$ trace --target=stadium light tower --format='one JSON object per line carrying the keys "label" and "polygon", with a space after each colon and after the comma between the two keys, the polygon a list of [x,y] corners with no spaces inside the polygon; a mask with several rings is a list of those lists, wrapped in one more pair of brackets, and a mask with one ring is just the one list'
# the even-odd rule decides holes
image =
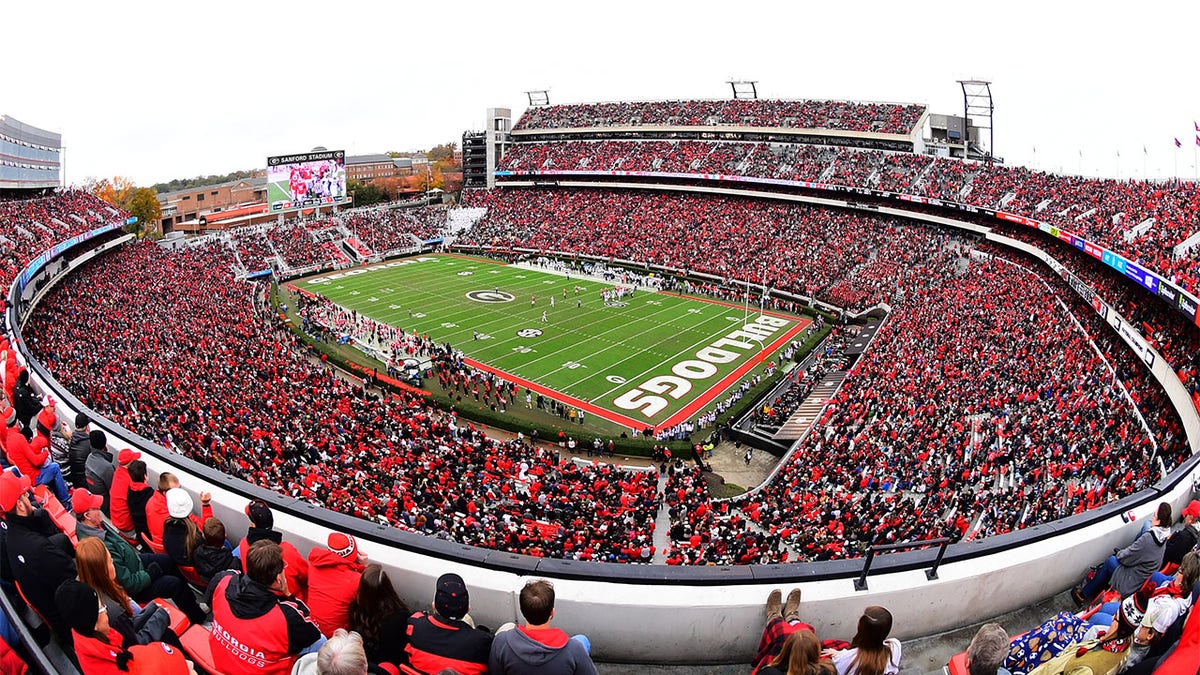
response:
{"label": "stadium light tower", "polygon": [[539,106],[548,106],[549,102],[548,89],[544,89],[540,90],[529,90],[524,92],[527,96],[530,107]]}
{"label": "stadium light tower", "polygon": [[753,100],[757,99],[757,81],[743,81],[735,80],[732,78],[726,82],[731,86],[732,94],[732,98],[736,100],[740,99]]}
{"label": "stadium light tower", "polygon": [[993,118],[994,106],[990,86],[991,82],[982,80],[958,80],[963,92],[964,110],[963,159],[968,158],[969,154],[970,133],[969,132],[972,115],[976,118],[975,128],[981,130],[986,129],[988,133],[988,142],[985,157],[988,162],[992,162],[994,155],[994,137]]}

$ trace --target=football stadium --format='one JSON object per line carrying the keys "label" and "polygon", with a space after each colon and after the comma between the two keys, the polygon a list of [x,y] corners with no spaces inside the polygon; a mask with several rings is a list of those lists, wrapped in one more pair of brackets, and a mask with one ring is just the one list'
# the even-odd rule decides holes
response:
{"label": "football stadium", "polygon": [[528,92],[524,111],[477,105],[485,131],[460,130],[462,190],[433,193],[430,169],[420,193],[360,207],[362,159],[342,149],[271,147],[258,176],[219,189],[255,192],[255,201],[184,219],[182,202],[161,195],[161,222],[147,223],[102,192],[66,183],[62,134],[0,116],[0,268],[7,291],[2,344],[4,398],[0,673],[329,673],[801,673],[805,675],[1195,673],[1200,666],[1200,459],[1200,192],[1194,179],[1103,178],[1009,164],[995,154],[990,82],[962,80],[964,111],[911,102],[760,97],[755,83],[730,81],[729,97],[551,103],[548,90]]}

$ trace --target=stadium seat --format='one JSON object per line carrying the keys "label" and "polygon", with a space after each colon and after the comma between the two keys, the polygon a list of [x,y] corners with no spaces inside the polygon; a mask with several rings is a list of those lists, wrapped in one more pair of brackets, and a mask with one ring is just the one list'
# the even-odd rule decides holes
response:
{"label": "stadium seat", "polygon": [[192,625],[179,638],[184,650],[197,666],[211,675],[226,675],[216,667],[212,656],[210,640],[211,635],[209,630],[199,625]]}

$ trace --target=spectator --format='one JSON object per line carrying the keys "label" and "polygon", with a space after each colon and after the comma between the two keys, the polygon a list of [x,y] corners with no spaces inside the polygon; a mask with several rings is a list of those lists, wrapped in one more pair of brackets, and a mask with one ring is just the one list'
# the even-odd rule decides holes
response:
{"label": "spectator", "polygon": [[47,447],[42,447],[41,451],[35,454],[29,443],[18,427],[15,409],[9,408],[7,414],[8,429],[7,434],[6,452],[9,463],[17,468],[23,476],[29,476],[35,485],[45,485],[51,488],[64,508],[70,509],[70,498],[60,467],[49,460],[49,452]]}
{"label": "spectator", "polygon": [[20,424],[21,431],[25,436],[27,440],[32,438],[31,420],[41,411],[42,407],[40,400],[41,396],[35,391],[33,385],[30,381],[28,370],[23,369],[19,372],[17,381],[13,391],[13,406]]}
{"label": "spectator", "polygon": [[370,673],[384,674],[388,672],[371,666],[364,649],[362,638],[359,634],[338,628],[329,638],[317,653],[304,655],[297,663],[292,675],[366,675]]}
{"label": "spectator", "polygon": [[210,517],[204,522],[203,531],[203,540],[200,546],[194,550],[192,560],[196,573],[205,584],[209,583],[212,577],[221,571],[241,569],[241,563],[233,554],[226,542],[226,531],[222,521],[214,517]]}
{"label": "spectator", "polygon": [[55,603],[73,637],[74,652],[84,675],[121,672],[128,669],[128,653],[124,649],[124,637],[110,625],[107,608],[92,588],[85,583],[71,578],[63,582],[54,593]]}
{"label": "spectator", "polygon": [[430,675],[446,668],[452,668],[462,675],[483,675],[489,672],[488,663],[493,640],[491,635],[475,628],[467,621],[469,610],[469,593],[461,577],[456,574],[449,573],[441,575],[437,582],[432,615],[417,611],[408,620],[408,643],[406,649],[409,664],[419,672]]}
{"label": "spectator", "polygon": [[1104,645],[1103,651],[1123,654],[1122,670],[1134,667],[1150,654],[1158,642],[1185,613],[1191,605],[1191,593],[1200,577],[1200,556],[1194,551],[1184,557],[1175,576],[1160,585],[1149,579],[1137,592],[1121,600],[1118,610],[1110,619],[1097,646]]}
{"label": "spectator", "polygon": [[83,488],[76,488],[73,496],[74,508],[78,518],[76,531],[79,541],[92,536],[102,541],[109,552],[114,568],[116,582],[137,602],[145,604],[156,598],[169,598],[184,612],[193,623],[201,623],[206,616],[186,582],[181,577],[167,573],[174,568],[167,554],[139,553],[122,537],[104,527],[101,509],[102,498],[89,492]]}
{"label": "spectator", "polygon": [[90,419],[88,415],[81,412],[75,416],[75,428],[69,440],[70,473],[73,487],[78,488],[87,487],[86,476],[86,461],[91,452],[90,433]]}
{"label": "spectator", "polygon": [[780,653],[761,669],[757,671],[757,675],[835,675],[835,669],[830,661],[821,659],[821,647],[816,635],[811,630],[803,629],[788,634]]}
{"label": "spectator", "polygon": [[987,623],[982,626],[973,638],[966,652],[966,663],[969,675],[1008,675],[1008,671],[1002,667],[1009,652],[1009,638],[1004,629],[998,623]]}
{"label": "spectator", "polygon": [[96,429],[89,432],[90,453],[85,463],[86,483],[90,492],[103,496],[105,500],[103,510],[108,514],[111,487],[117,466],[116,458],[107,448],[107,436],[102,430]]}
{"label": "spectator", "polygon": [[47,396],[43,409],[38,413],[34,427],[34,436],[30,442],[31,450],[35,455],[45,450],[50,453],[50,460],[59,466],[66,485],[71,486],[69,455],[64,441],[55,443],[55,431],[69,439],[69,433],[58,427],[58,419],[56,413],[56,402],[53,397]]}
{"label": "spectator", "polygon": [[534,580],[526,583],[519,596],[519,606],[527,624],[498,632],[490,650],[487,670],[493,675],[570,675],[576,673],[595,675],[597,671],[589,656],[590,644],[583,635],[569,637],[563,630],[550,626],[554,615],[555,593],[552,585],[546,580]]}
{"label": "spectator", "polygon": [[288,577],[289,587],[293,595],[303,600],[307,600],[309,566],[308,562],[291,543],[282,540],[282,534],[273,529],[273,513],[265,500],[256,499],[247,504],[245,512],[251,524],[246,536],[238,546],[243,571],[246,571],[247,554],[250,547],[262,539],[281,545],[283,552],[285,564],[285,573]]}
{"label": "spectator", "polygon": [[1150,528],[1140,533],[1133,543],[1106,559],[1080,587],[1072,589],[1072,597],[1080,605],[1089,604],[1104,588],[1111,588],[1123,598],[1133,593],[1155,572],[1161,568],[1165,551],[1165,545],[1169,535],[1169,526],[1172,521],[1170,504],[1163,502],[1158,507],[1152,519]]}
{"label": "spectator", "polygon": [[359,551],[356,540],[353,536],[338,532],[332,532],[327,539],[328,548],[314,547],[309,554],[309,604],[312,618],[324,635],[332,635],[335,630],[349,628],[349,607],[355,596],[367,561],[367,555]]}
{"label": "spectator", "polygon": [[[106,608],[110,625],[121,634],[125,645],[144,644],[164,640],[169,632],[170,617],[167,612],[152,602],[139,608],[117,582],[113,561],[101,540],[93,536],[80,540],[77,550],[78,578],[95,591]],[[178,645],[177,636],[171,635],[168,640]]]}
{"label": "spectator", "polygon": [[290,672],[298,656],[318,649],[325,641],[316,625],[310,620],[308,608],[290,594],[284,568],[283,551],[279,545],[269,541],[259,541],[251,547],[246,556],[247,573],[228,571],[215,576],[209,586],[206,597],[213,613],[210,642],[214,663],[222,673],[256,672],[285,674]]}
{"label": "spectator", "polygon": [[129,512],[139,539],[150,540],[150,532],[147,520],[147,511],[151,498],[157,492],[146,483],[147,467],[142,459],[135,459],[129,463],[128,468],[130,482],[127,493]]}
{"label": "spectator", "polygon": [[858,621],[857,632],[847,649],[827,651],[837,671],[837,675],[895,675],[900,671],[901,657],[901,644],[897,639],[888,637],[892,626],[892,616],[887,609],[877,606],[868,606]]}
{"label": "spectator", "polygon": [[132,482],[128,467],[131,462],[140,459],[142,453],[138,451],[127,448],[119,452],[117,458],[117,465],[112,481],[109,500],[112,525],[125,537],[130,540],[137,541],[137,530],[135,521],[130,511],[129,502],[129,494]]}
{"label": "spectator", "polygon": [[25,598],[46,621],[65,644],[69,636],[71,618],[60,614],[54,599],[55,590],[62,582],[76,577],[75,551],[68,536],[61,532],[44,509],[35,508],[30,498],[30,483],[28,477],[19,477],[7,470],[0,474],[0,509],[3,513],[7,532],[5,550],[9,569]]}
{"label": "spectator", "polygon": [[406,661],[405,649],[408,639],[406,629],[410,610],[399,597],[383,567],[376,563],[370,563],[363,571],[356,594],[349,607],[349,621],[351,629],[361,635],[367,655],[372,663],[383,663],[397,665]]}
{"label": "spectator", "polygon": [[163,472],[158,475],[157,490],[150,496],[145,510],[148,530],[150,537],[149,541],[152,548],[162,548],[163,527],[166,520],[170,516],[166,496],[169,490],[181,487],[178,479],[173,473]]}
{"label": "spectator", "polygon": [[205,521],[212,517],[211,496],[208,492],[200,492],[202,514],[198,519],[193,513],[194,503],[190,494],[181,488],[173,488],[167,491],[168,518],[164,522],[162,538],[163,547],[176,567],[193,567],[193,555],[203,540],[202,528]]}
{"label": "spectator", "polygon": [[1179,565],[1186,554],[1196,549],[1198,539],[1200,539],[1200,522],[1200,501],[1192,500],[1184,509],[1182,513],[1182,527],[1171,535],[1167,541],[1165,546],[1163,559],[1164,567],[1171,566],[1173,572],[1173,567]]}
{"label": "spectator", "polygon": [[799,609],[801,601],[801,589],[793,589],[788,593],[786,606],[783,602],[782,591],[774,588],[769,594],[766,605],[766,622],[752,666],[756,672],[781,654],[785,642],[792,633],[805,630],[812,631],[812,626],[799,621]]}

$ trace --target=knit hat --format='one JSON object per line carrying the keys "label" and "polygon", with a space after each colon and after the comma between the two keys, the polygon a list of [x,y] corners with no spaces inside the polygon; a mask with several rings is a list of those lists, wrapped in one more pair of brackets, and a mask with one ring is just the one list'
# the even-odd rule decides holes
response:
{"label": "knit hat", "polygon": [[166,498],[169,516],[176,518],[185,518],[192,514],[194,505],[193,499],[187,491],[181,488],[171,488],[166,493]]}
{"label": "knit hat", "polygon": [[7,426],[15,426],[17,419],[16,412],[14,407],[9,406],[6,407],[5,418]]}
{"label": "knit hat", "polygon": [[71,504],[75,513],[81,515],[94,508],[100,508],[104,501],[103,496],[94,494],[85,488],[76,488],[72,492]]}
{"label": "knit hat", "polygon": [[118,455],[118,463],[123,466],[135,460],[140,459],[142,453],[138,451],[126,448],[121,450]]}
{"label": "knit hat", "polygon": [[4,471],[0,476],[0,512],[7,513],[14,509],[21,495],[28,491],[31,486],[30,478],[23,476],[19,476],[9,471]]}
{"label": "knit hat", "polygon": [[267,502],[261,499],[256,499],[249,502],[245,508],[245,512],[250,521],[252,526],[259,529],[273,529],[273,514]]}
{"label": "knit hat", "polygon": [[1182,513],[1184,517],[1190,516],[1194,518],[1200,518],[1200,501],[1192,500],[1184,509]]}
{"label": "knit hat", "polygon": [[327,547],[334,553],[341,557],[353,560],[358,559],[358,553],[356,541],[354,537],[350,535],[338,532],[334,532],[329,535],[327,539]]}
{"label": "knit hat", "polygon": [[163,642],[156,642],[146,645],[137,645],[130,648],[129,674],[134,675],[187,675],[189,671],[188,663],[182,651]]}
{"label": "knit hat", "polygon": [[99,599],[95,591],[85,583],[74,579],[70,579],[63,582],[56,590],[54,596],[55,602],[63,619],[74,631],[83,635],[89,635],[94,632],[99,613]]}
{"label": "knit hat", "polygon": [[105,433],[102,430],[96,429],[89,432],[89,441],[90,445],[93,450],[104,450],[107,446],[107,438]]}
{"label": "knit hat", "polygon": [[75,417],[75,428],[80,430],[88,426],[91,420],[87,414],[80,412]]}
{"label": "knit hat", "polygon": [[438,578],[434,602],[434,607],[438,614],[445,618],[455,620],[460,619],[467,614],[469,607],[469,595],[462,578],[458,574],[448,573]]}

